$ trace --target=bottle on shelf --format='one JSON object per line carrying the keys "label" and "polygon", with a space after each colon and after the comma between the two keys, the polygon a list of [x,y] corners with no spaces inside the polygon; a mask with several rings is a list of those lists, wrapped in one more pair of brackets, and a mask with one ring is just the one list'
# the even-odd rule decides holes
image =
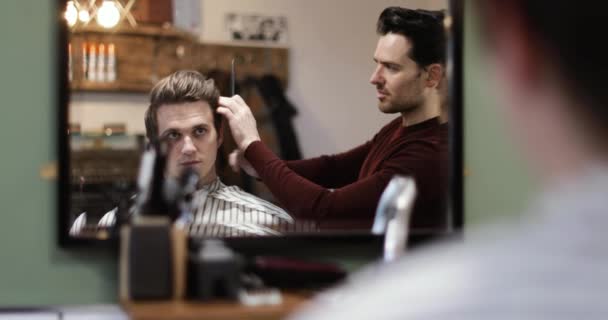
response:
{"label": "bottle on shelf", "polygon": [[68,43],[68,81],[72,82],[73,78],[72,55],[72,44],[70,43]]}
{"label": "bottle on shelf", "polygon": [[82,50],[81,54],[82,60],[82,74],[84,79],[88,79],[88,49],[87,42],[83,42],[82,45],[81,50]]}
{"label": "bottle on shelf", "polygon": [[105,44],[101,42],[98,46],[97,67],[97,81],[100,82],[105,82],[106,80],[106,63],[105,48]]}
{"label": "bottle on shelf", "polygon": [[108,82],[112,82],[116,81],[117,75],[116,68],[116,64],[115,47],[114,43],[109,43],[108,46],[107,68],[107,78],[106,78]]}
{"label": "bottle on shelf", "polygon": [[89,52],[88,59],[88,75],[87,80],[89,81],[93,81],[93,82],[97,81],[97,63],[96,44],[94,43],[90,43],[88,47],[88,54]]}

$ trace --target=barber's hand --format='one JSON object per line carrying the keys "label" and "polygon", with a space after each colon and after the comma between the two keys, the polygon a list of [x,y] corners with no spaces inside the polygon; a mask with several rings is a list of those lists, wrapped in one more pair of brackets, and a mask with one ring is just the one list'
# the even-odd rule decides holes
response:
{"label": "barber's hand", "polygon": [[256,121],[249,107],[239,95],[236,95],[232,97],[219,97],[219,107],[217,108],[217,112],[226,118],[228,122],[232,135],[240,151],[244,153],[247,148],[252,142],[261,140],[257,128]]}
{"label": "barber's hand", "polygon": [[242,168],[247,174],[255,178],[259,179],[259,175],[253,167],[244,157],[243,153],[239,150],[235,150],[230,153],[228,161],[230,166],[234,172],[238,172]]}

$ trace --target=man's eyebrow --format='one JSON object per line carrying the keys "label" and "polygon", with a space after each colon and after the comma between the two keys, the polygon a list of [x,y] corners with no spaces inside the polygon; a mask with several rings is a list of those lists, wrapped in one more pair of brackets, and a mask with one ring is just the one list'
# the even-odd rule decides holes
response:
{"label": "man's eyebrow", "polygon": [[167,128],[159,135],[163,135],[174,132],[187,131],[198,128],[207,128],[211,125],[205,122],[201,122],[193,125],[191,127],[180,129],[181,128],[171,127]]}
{"label": "man's eyebrow", "polygon": [[176,132],[180,131],[175,128],[168,128],[166,129],[160,133],[160,136],[163,136],[169,133]]}
{"label": "man's eyebrow", "polygon": [[396,67],[400,68],[404,66],[402,65],[404,64],[396,62],[392,61],[381,61],[377,59],[374,58],[374,62],[381,64],[385,66],[389,66]]}
{"label": "man's eyebrow", "polygon": [[376,58],[373,58],[373,61],[377,63],[388,65],[391,65],[400,66],[404,64],[395,61],[385,60],[380,60]]}

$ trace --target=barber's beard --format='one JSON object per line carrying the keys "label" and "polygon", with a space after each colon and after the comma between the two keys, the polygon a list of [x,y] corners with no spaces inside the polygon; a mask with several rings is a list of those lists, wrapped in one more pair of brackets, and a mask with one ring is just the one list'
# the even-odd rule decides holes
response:
{"label": "barber's beard", "polygon": [[409,97],[400,101],[387,101],[385,105],[380,107],[384,113],[401,113],[405,115],[417,113],[423,107],[424,101],[420,95],[415,97]]}
{"label": "barber's beard", "polygon": [[400,112],[405,115],[410,114],[414,114],[421,110],[423,107],[423,102],[421,101],[416,102],[414,101],[410,101],[412,102],[402,104],[402,105],[397,108],[402,111],[400,111]]}

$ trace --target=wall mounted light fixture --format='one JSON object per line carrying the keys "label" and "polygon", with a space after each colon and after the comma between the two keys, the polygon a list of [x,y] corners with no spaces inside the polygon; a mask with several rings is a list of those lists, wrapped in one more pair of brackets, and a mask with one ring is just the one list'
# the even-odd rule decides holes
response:
{"label": "wall mounted light fixture", "polygon": [[118,25],[124,20],[128,20],[129,24],[133,27],[138,26],[130,11],[136,0],[128,0],[125,5],[122,0],[103,0],[101,3],[97,0],[71,0],[67,1],[64,16],[69,26],[73,28],[79,26],[84,26],[89,25],[90,21],[95,20],[97,24],[105,28],[112,28]]}

